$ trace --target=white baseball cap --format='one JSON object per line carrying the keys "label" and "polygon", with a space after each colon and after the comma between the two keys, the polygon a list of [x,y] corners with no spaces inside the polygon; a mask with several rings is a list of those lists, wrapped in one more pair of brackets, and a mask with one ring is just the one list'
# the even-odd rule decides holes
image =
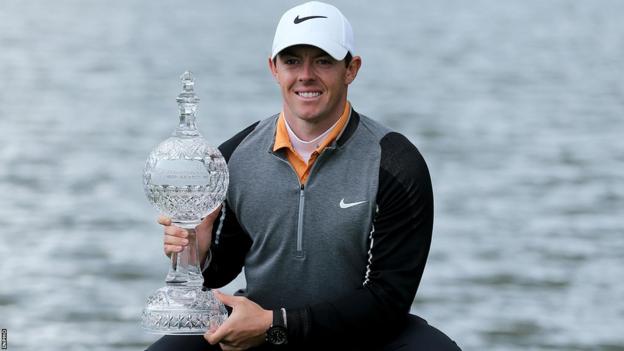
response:
{"label": "white baseball cap", "polygon": [[289,9],[281,18],[277,26],[272,47],[272,59],[285,48],[295,45],[311,45],[320,48],[337,60],[343,60],[348,52],[354,55],[354,37],[351,25],[345,16],[334,6],[317,1],[311,1]]}

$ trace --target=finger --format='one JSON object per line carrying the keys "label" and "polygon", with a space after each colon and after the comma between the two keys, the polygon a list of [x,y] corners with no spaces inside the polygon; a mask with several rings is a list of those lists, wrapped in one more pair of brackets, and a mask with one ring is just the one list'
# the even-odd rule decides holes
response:
{"label": "finger", "polygon": [[173,253],[178,253],[182,252],[184,248],[183,246],[169,245],[165,245],[164,248],[164,252],[166,256],[170,256]]}
{"label": "finger", "polygon": [[224,304],[228,306],[232,307],[239,303],[243,298],[242,297],[224,294],[217,290],[213,290],[214,294],[215,297]]}
{"label": "finger", "polygon": [[168,235],[178,236],[183,237],[187,237],[188,235],[188,231],[173,224],[172,220],[168,217],[161,215],[158,219],[158,223],[164,226],[164,233]]}
{"label": "finger", "polygon": [[203,335],[205,340],[209,342],[212,346],[220,342],[229,332],[228,321],[226,320],[218,329],[211,333],[207,332]]}
{"label": "finger", "polygon": [[176,236],[165,234],[164,237],[164,244],[166,245],[170,245],[185,246],[189,244],[189,240],[185,235],[184,237]]}
{"label": "finger", "polygon": [[187,237],[189,232],[185,229],[172,225],[170,226],[165,226],[164,228],[164,232],[167,236],[168,235],[183,237]]}
{"label": "finger", "polygon": [[159,224],[167,226],[171,225],[171,220],[170,218],[163,215],[160,215],[157,221]]}
{"label": "finger", "polygon": [[220,346],[223,351],[234,351],[245,350],[244,348],[234,347],[236,346],[231,346],[225,343],[219,343]]}

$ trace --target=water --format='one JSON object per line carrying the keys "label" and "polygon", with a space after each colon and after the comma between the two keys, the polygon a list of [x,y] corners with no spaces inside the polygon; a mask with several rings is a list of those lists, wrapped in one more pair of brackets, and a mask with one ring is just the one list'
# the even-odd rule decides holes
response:
{"label": "water", "polygon": [[[365,4],[345,1],[335,2],[351,20],[364,66],[350,91],[352,104],[361,112],[403,132],[421,149],[430,167],[436,199],[436,223],[430,257],[413,310],[453,337],[466,350],[624,350],[624,254],[624,117],[624,24],[624,3],[617,1],[404,1]],[[199,98],[198,123],[203,135],[215,145],[253,122],[280,110],[279,92],[266,67],[274,26],[291,1],[154,3],[145,1],[5,1],[0,2],[0,195],[0,327],[8,329],[9,350],[32,350],[43,345],[52,350],[140,350],[157,338],[139,329],[140,312],[149,293],[162,285],[169,262],[162,252],[162,233],[142,190],[141,173],[149,151],[177,125],[178,76],[187,69],[194,71]]]}

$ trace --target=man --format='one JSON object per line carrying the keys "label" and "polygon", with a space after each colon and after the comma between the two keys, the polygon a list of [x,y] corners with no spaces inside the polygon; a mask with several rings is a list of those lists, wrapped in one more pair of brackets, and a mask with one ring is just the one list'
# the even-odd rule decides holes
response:
{"label": "man", "polygon": [[[283,112],[250,126],[220,146],[230,171],[230,185],[224,207],[204,219],[196,231],[204,267],[205,286],[220,287],[234,279],[244,266],[247,286],[234,297],[215,291],[216,297],[233,310],[223,326],[202,336],[164,336],[148,350],[242,350],[246,349],[385,350],[459,350],[448,337],[409,312],[424,269],[430,245],[433,221],[433,199],[428,169],[418,150],[404,137],[357,113],[347,99],[348,87],[356,77],[363,60],[355,55],[351,25],[339,10],[331,5],[313,1],[293,8],[285,13],[278,24],[268,65],[280,88],[283,100]],[[179,252],[188,243],[186,231],[173,225],[167,217],[158,220],[165,226],[165,253]]]}

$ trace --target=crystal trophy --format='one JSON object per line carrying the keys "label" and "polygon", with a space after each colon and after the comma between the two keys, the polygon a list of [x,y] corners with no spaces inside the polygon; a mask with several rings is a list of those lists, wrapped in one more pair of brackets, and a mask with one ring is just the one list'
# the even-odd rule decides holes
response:
{"label": "crystal trophy", "polygon": [[211,291],[203,288],[203,278],[200,266],[195,229],[202,219],[218,207],[225,199],[229,178],[226,161],[217,148],[210,147],[197,129],[196,120],[196,111],[199,100],[194,91],[194,82],[191,73],[187,71],[181,77],[183,89],[177,98],[180,112],[180,120],[179,125],[169,138],[160,143],[150,154],[145,166],[143,179],[144,189],[148,199],[162,214],[171,218],[174,224],[187,230],[189,243],[182,252],[171,254],[171,264],[166,279],[166,286],[160,288],[147,298],[147,302],[142,314],[142,327],[150,332],[161,334],[180,334],[195,335],[204,333],[215,329],[224,322],[228,315],[224,305],[216,299]]}

